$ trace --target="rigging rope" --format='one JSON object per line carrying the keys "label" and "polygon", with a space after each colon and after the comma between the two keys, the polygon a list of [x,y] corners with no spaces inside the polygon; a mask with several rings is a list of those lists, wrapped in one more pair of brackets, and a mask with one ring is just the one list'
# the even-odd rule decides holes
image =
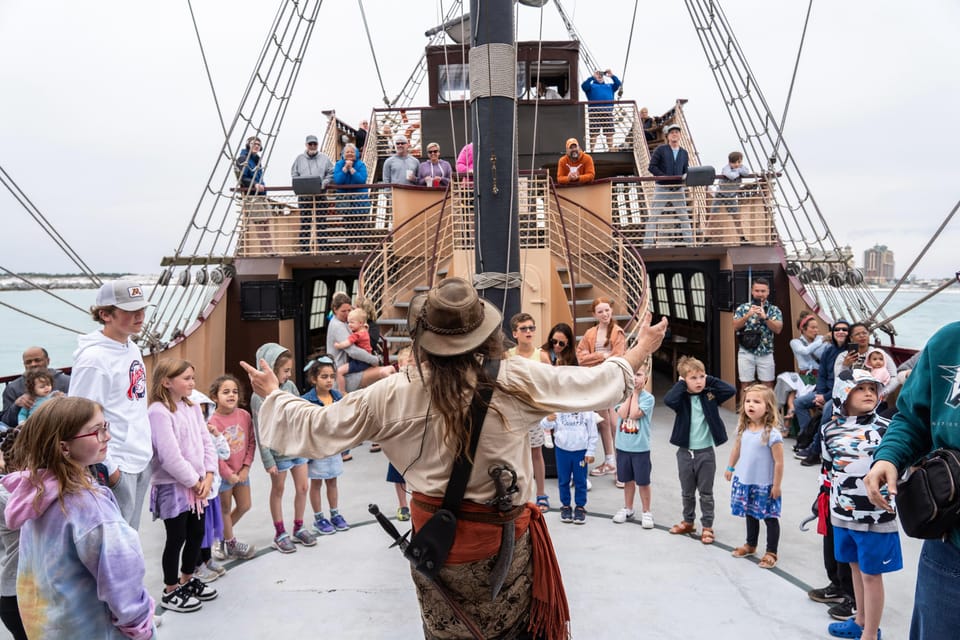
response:
{"label": "rigging rope", "polygon": [[196,36],[204,68],[211,91],[217,113],[218,119],[225,139],[229,138],[225,123],[216,92],[211,73],[206,56],[192,4],[192,0],[187,0],[188,7]]}
{"label": "rigging rope", "polygon": [[28,284],[33,288],[43,292],[60,301],[76,309],[82,313],[87,314],[88,310],[81,307],[55,294],[50,290],[34,282],[23,276],[1,266],[0,269],[10,275]]}
{"label": "rigging rope", "polygon": [[47,234],[52,238],[54,242],[81,271],[85,275],[97,286],[101,285],[102,281],[82,259],[63,237],[56,230],[29,198],[3,168],[0,165],[0,180],[12,195]]}
{"label": "rigging rope", "polygon": [[64,326],[21,309],[1,301],[0,300],[0,305],[14,311],[22,314],[39,321],[80,335],[84,335],[84,332]]}
{"label": "rigging rope", "polygon": [[[927,243],[923,249],[900,279],[876,309],[872,315],[866,320],[871,323],[907,279],[914,269],[949,223],[960,207],[960,200],[957,203]],[[888,321],[892,318],[887,318]]]}
{"label": "rigging rope", "polygon": [[632,47],[632,41],[634,32],[639,0],[635,0],[635,3],[632,18],[626,53],[620,77],[621,81],[621,86],[618,91],[617,97],[622,99],[623,91],[623,84],[625,80],[627,71],[627,67]]}
{"label": "rigging rope", "polygon": [[378,80],[381,87],[384,104],[388,107],[390,107],[390,101],[387,95],[377,58],[369,27],[362,0],[358,0],[358,3],[364,27],[370,48]]}
{"label": "rigging rope", "polygon": [[805,19],[800,42],[790,83],[782,117],[778,129],[778,134],[774,144],[772,152],[768,162],[768,169],[772,171],[776,162],[777,152],[782,139],[788,111],[791,100],[806,35],[812,8],[813,0],[809,0],[808,7]]}

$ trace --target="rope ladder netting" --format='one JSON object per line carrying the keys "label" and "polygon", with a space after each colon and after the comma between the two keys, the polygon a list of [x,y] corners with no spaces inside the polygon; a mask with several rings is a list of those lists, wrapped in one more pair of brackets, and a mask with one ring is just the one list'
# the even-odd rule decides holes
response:
{"label": "rope ladder netting", "polygon": [[[696,33],[739,141],[752,167],[763,167],[779,188],[775,204],[777,227],[785,252],[787,274],[798,277],[815,300],[815,307],[829,318],[868,318],[875,314],[879,305],[872,291],[865,286],[862,273],[853,267],[853,256],[836,241],[785,140],[782,128],[761,90],[722,8],[717,0],[684,0]],[[874,318],[875,325],[891,335],[896,335],[883,313]]]}
{"label": "rope ladder netting", "polygon": [[[225,135],[184,235],[172,258],[164,259],[164,269],[150,298],[156,306],[144,326],[141,346],[150,351],[162,350],[172,341],[180,338],[209,303],[224,279],[233,275],[232,257],[236,249],[239,229],[239,179],[234,163],[247,138],[255,136],[261,140],[264,152],[259,166],[266,168],[292,95],[323,0],[283,0],[280,4],[237,108],[229,124],[222,123]],[[174,278],[178,265],[184,269]],[[199,267],[195,273],[191,273],[191,267]]]}

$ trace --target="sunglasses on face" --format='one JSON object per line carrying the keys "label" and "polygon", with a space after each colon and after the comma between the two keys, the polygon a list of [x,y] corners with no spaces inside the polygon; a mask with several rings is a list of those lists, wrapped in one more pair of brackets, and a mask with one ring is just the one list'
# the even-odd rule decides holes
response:
{"label": "sunglasses on face", "polygon": [[536,327],[535,325],[533,326],[521,326],[517,327],[517,330],[523,332],[532,332],[536,331]]}
{"label": "sunglasses on face", "polygon": [[439,154],[440,151],[437,149],[431,149],[427,151],[430,154]]}
{"label": "sunglasses on face", "polygon": [[556,346],[563,347],[567,346],[567,342],[561,340],[551,339],[550,343],[551,343],[552,346]]}

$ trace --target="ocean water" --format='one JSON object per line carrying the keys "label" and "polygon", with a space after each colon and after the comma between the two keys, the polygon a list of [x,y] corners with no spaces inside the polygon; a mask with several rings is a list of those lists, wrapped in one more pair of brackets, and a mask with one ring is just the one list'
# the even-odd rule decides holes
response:
{"label": "ocean water", "polygon": [[[22,352],[27,346],[36,345],[45,347],[51,355],[51,364],[56,367],[70,366],[72,355],[77,346],[77,332],[90,332],[99,326],[89,316],[41,291],[0,291],[0,375],[9,375],[22,372]],[[896,345],[920,348],[935,331],[945,324],[960,317],[960,287],[955,286],[942,292],[893,322],[898,333]],[[899,290],[885,308],[887,314],[892,315],[920,299],[929,292],[914,290]],[[96,292],[91,289],[63,289],[52,292],[82,308],[88,308],[93,302]],[[74,331],[51,326],[12,310],[8,307],[15,307],[65,326]],[[877,300],[882,301],[890,290],[874,290]]]}

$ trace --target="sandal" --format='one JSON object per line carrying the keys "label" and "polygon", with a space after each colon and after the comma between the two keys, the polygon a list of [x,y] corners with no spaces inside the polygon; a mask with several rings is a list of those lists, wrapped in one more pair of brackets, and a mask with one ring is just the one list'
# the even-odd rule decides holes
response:
{"label": "sandal", "polygon": [[590,475],[596,477],[610,474],[614,474],[616,471],[616,467],[605,462],[591,470]]}
{"label": "sandal", "polygon": [[740,558],[752,555],[756,552],[756,546],[755,546],[745,544],[741,546],[734,549],[731,554],[734,557]]}
{"label": "sandal", "polygon": [[341,458],[344,462],[353,460],[353,458],[352,454],[348,452],[345,452],[341,454]]}
{"label": "sandal", "polygon": [[669,533],[677,535],[682,534],[693,534],[696,532],[696,528],[694,524],[683,521],[683,522],[674,525],[670,528]]}
{"label": "sandal", "polygon": [[538,495],[536,499],[536,505],[541,513],[547,513],[550,509],[549,499],[547,495]]}
{"label": "sandal", "polygon": [[713,544],[715,540],[715,535],[713,529],[709,527],[703,527],[700,540],[705,545]]}
{"label": "sandal", "polygon": [[382,450],[380,445],[377,443],[371,443],[370,447],[369,448],[369,452],[373,453],[375,452],[379,452]]}
{"label": "sandal", "polygon": [[770,569],[775,567],[777,563],[778,557],[776,553],[767,550],[761,559],[758,564],[759,567],[765,569]]}

